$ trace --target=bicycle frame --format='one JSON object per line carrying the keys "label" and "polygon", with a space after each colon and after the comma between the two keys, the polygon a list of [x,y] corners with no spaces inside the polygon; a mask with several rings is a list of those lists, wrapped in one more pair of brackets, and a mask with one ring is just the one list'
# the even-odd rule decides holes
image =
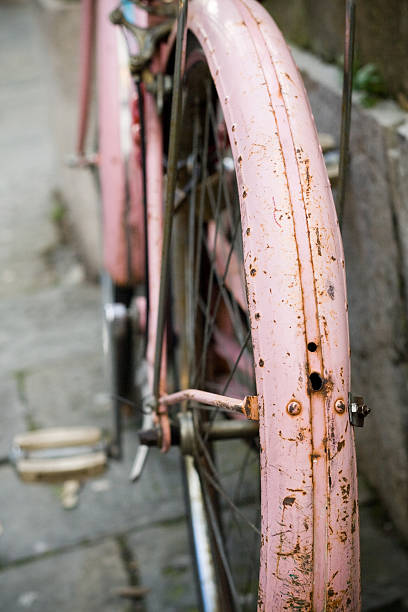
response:
{"label": "bicycle frame", "polygon": [[[114,0],[82,0],[81,21],[79,116],[76,153],[80,164],[94,163],[94,159],[88,159],[85,152],[85,139],[89,116],[93,47],[95,42],[96,54],[98,105],[98,124],[102,127],[98,136],[98,154],[96,159],[99,169],[103,216],[103,259],[104,267],[115,283],[121,286],[134,285],[143,282],[145,274],[144,264],[143,195],[140,189],[142,178],[140,141],[131,130],[138,127],[134,111],[137,106],[136,95],[128,70],[125,43],[122,36],[109,21],[109,14],[117,4]],[[96,38],[93,32],[96,22]]]}
{"label": "bicycle frame", "polygon": [[[241,165],[237,170],[239,192],[245,200],[243,238],[246,276],[249,296],[256,290],[258,303],[249,302],[252,330],[256,339],[255,361],[262,380],[262,367],[275,373],[272,383],[258,390],[261,445],[273,449],[273,463],[261,465],[262,488],[267,492],[261,515],[276,526],[274,533],[263,533],[258,610],[270,611],[292,607],[316,610],[360,610],[360,593],[357,489],[353,436],[347,410],[350,376],[344,258],[334,204],[328,209],[320,205],[321,193],[330,190],[324,163],[314,153],[317,137],[298,71],[278,29],[262,8],[251,0],[190,0],[187,27],[198,39],[206,53],[228,126],[235,126],[228,135]],[[148,188],[150,309],[148,346],[149,384],[152,389],[159,296],[160,258],[163,228],[162,193],[162,133],[153,95],[145,94],[145,104]],[[117,132],[111,133],[100,144],[100,168],[109,198],[104,202],[105,217],[113,229],[123,217],[123,202],[126,195],[125,173]],[[106,263],[116,278],[124,279],[123,233],[110,233]],[[112,48],[107,44],[100,50],[101,88],[115,92],[118,65],[112,58]],[[101,121],[107,126],[118,121],[118,104],[112,98],[111,105],[102,109]],[[172,42],[157,51],[153,64],[155,70],[163,70]],[[271,333],[267,339],[257,336],[259,317],[268,323]],[[111,26],[100,22],[100,32],[112,43],[117,34]],[[141,210],[140,189],[129,205],[132,211]],[[274,280],[263,274],[262,262],[275,269]],[[236,99],[244,100],[245,112],[237,116],[234,103]],[[248,124],[258,136],[256,142],[248,142]],[[165,361],[163,356],[160,395],[164,394]],[[113,8],[111,0],[101,0],[100,6]],[[140,270],[140,252],[135,260],[135,269]],[[296,128],[296,136],[291,132],[289,119]],[[265,241],[270,247],[267,254],[263,247]],[[263,172],[265,164],[274,171]],[[139,164],[135,176],[142,176]]]}

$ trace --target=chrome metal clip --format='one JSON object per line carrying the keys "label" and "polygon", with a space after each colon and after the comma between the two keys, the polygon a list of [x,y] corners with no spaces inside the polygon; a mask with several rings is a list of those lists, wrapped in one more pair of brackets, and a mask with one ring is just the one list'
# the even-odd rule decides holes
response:
{"label": "chrome metal clip", "polygon": [[348,406],[350,423],[355,427],[364,427],[364,420],[371,411],[369,407],[366,404],[362,396],[354,396],[349,392],[348,401]]}

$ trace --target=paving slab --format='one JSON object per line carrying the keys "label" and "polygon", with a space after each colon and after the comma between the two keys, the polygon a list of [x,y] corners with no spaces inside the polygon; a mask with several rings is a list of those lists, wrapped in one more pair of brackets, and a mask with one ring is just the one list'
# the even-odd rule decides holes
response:
{"label": "paving slab", "polygon": [[0,422],[0,461],[4,460],[8,457],[13,437],[18,433],[26,430],[26,423],[23,405],[19,398],[17,380],[11,377],[9,378],[0,378],[1,417]]}
{"label": "paving slab", "polygon": [[0,8],[2,61],[0,69],[0,163],[2,170],[0,177],[0,259],[2,263],[0,274],[0,296],[19,294],[45,286],[53,280],[43,255],[55,246],[57,239],[56,229],[52,222],[52,205],[48,196],[53,183],[53,149],[51,132],[48,122],[48,86],[44,76],[44,49],[33,26],[34,12],[33,3],[2,2]]}
{"label": "paving slab", "polygon": [[21,373],[19,378],[24,398],[32,420],[36,427],[93,425],[108,429],[112,427],[112,417],[103,363],[102,346],[99,352],[94,348],[82,353],[69,353],[61,359],[57,359],[51,363],[40,364],[34,369]]}
{"label": "paving slab", "polygon": [[155,612],[162,610],[168,612],[198,612],[196,592],[188,539],[187,526],[185,521],[177,523],[175,522],[166,526],[160,526],[144,529],[127,537],[127,542],[133,557],[137,561],[140,581],[142,586],[149,589],[144,601],[146,612]]}
{"label": "paving slab", "polygon": [[159,522],[179,518],[184,515],[184,509],[179,468],[179,459],[177,450],[164,457],[157,451],[150,454],[149,461],[141,480],[136,484],[130,484],[128,476],[136,442],[129,443],[129,450],[123,463],[111,461],[108,471],[99,478],[85,482],[80,492],[78,506],[71,510],[64,510],[61,501],[61,487],[55,485],[33,484],[23,484],[19,479],[11,466],[0,467],[0,485],[3,502],[0,509],[0,520],[3,531],[0,541],[0,567],[22,559],[112,534],[119,534]]}
{"label": "paving slab", "polygon": [[50,288],[34,294],[6,298],[0,301],[0,319],[2,323],[0,330],[0,345],[3,349],[0,353],[0,371],[5,374],[34,370],[39,364],[51,364],[69,354],[73,355],[88,354],[90,350],[101,346],[100,292],[96,286],[83,284],[75,286],[59,286]]}
{"label": "paving slab", "polygon": [[124,612],[129,609],[128,603],[120,599],[115,591],[128,584],[128,577],[122,560],[117,542],[113,539],[107,539],[99,543],[84,546],[55,555],[50,555],[33,562],[12,567],[0,572],[0,612],[20,612],[25,609],[34,612],[109,612]]}

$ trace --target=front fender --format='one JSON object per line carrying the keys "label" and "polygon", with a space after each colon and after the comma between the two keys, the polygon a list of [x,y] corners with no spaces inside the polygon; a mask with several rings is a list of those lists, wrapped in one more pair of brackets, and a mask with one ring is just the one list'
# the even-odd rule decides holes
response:
{"label": "front fender", "polygon": [[[335,410],[336,401],[347,403],[349,387],[349,345],[343,249],[330,187],[313,119],[302,81],[285,41],[269,14],[255,0],[190,0],[188,28],[202,46],[221,102],[235,161],[240,199],[246,276],[253,337],[258,392],[261,411],[260,435],[263,452],[261,459],[263,540],[261,554],[260,597],[259,610],[281,610],[302,605],[303,610],[359,610],[359,552],[356,499],[357,493],[353,432],[349,426],[347,410],[341,413]],[[302,408],[296,417],[289,414],[287,408],[293,400]]]}

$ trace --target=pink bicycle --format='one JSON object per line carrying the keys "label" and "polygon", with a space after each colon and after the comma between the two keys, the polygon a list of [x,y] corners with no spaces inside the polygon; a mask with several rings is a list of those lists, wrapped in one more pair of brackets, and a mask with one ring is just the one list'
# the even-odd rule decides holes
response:
{"label": "pink bicycle", "polygon": [[145,330],[148,395],[144,402],[141,441],[131,478],[140,478],[150,445],[166,451],[172,444],[180,447],[200,605],[203,610],[360,610],[358,506],[353,426],[363,421],[366,410],[359,398],[349,398],[350,378],[346,289],[341,237],[327,172],[304,87],[284,39],[268,13],[254,0],[195,0],[175,2],[166,0],[98,1],[83,0],[82,108],[78,150],[80,162],[88,163],[84,152],[93,25],[97,24],[99,143],[98,165],[103,207],[104,264],[108,279],[107,318],[111,330],[110,353],[113,360],[117,455],[120,447],[121,405],[130,376],[128,306],[137,297],[140,327]]}

